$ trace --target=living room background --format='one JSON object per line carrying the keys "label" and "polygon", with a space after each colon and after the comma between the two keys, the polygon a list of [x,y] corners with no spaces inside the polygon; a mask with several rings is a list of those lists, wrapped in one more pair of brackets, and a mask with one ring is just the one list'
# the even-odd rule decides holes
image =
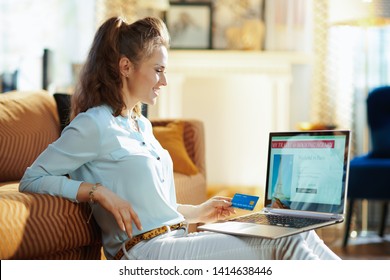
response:
{"label": "living room background", "polygon": [[[71,92],[73,86],[76,66],[82,64],[85,58],[96,27],[103,18],[108,15],[108,9],[113,9],[130,18],[138,16],[130,13],[134,13],[134,7],[147,1],[127,1],[119,0],[113,1],[95,0],[79,1],[74,0],[66,1],[59,0],[47,1],[17,0],[19,1],[0,0],[1,25],[0,34],[1,41],[0,48],[0,73],[13,73],[17,70],[17,85],[19,90],[31,90],[41,88],[41,73],[40,68],[43,49],[50,49],[53,53],[53,81],[48,90],[52,92]],[[264,167],[257,162],[249,164],[250,168],[246,172],[252,175],[246,179],[239,179],[246,176],[238,174],[229,179],[222,170],[226,168],[234,170],[238,163],[225,163],[218,167],[211,167],[208,173],[211,184],[256,185],[262,184],[263,177],[256,174]],[[225,4],[230,6],[239,4],[243,9],[240,15],[253,14],[261,20],[263,12],[263,0],[235,1],[229,1],[209,1],[221,10]],[[292,38],[281,40],[288,32],[271,32],[280,36],[269,37],[267,49],[275,51],[293,51],[302,50],[302,45],[295,44]],[[308,84],[299,85],[299,79],[294,79],[293,87],[304,88],[296,91],[307,100]],[[252,111],[257,111],[259,107],[248,102],[245,111],[248,119],[252,119]],[[294,71],[301,75],[307,76],[308,71],[306,66],[296,65]],[[214,127],[206,127],[206,131],[210,131],[209,136],[209,142],[213,141],[215,131]],[[198,110],[199,117],[213,115],[213,112],[202,112]],[[257,122],[253,120],[247,126],[246,131],[253,132],[252,125]],[[294,34],[303,34],[302,25],[298,25]],[[234,159],[234,153],[226,152],[227,160]],[[303,119],[308,119],[308,113],[303,111],[304,115],[296,118]],[[192,104],[194,109],[203,107],[199,104]],[[281,44],[283,41],[288,43],[284,50]],[[302,110],[289,110],[289,112],[298,112],[302,114]],[[228,101],[230,94],[226,94],[226,103],[234,100]],[[293,103],[302,98],[297,97],[292,99]],[[276,30],[279,25],[268,25]],[[252,161],[247,157],[243,157],[243,161]],[[295,3],[303,3],[305,0],[299,0]],[[273,11],[277,9],[269,4]],[[292,28],[298,22],[293,21]],[[257,10],[252,14],[251,9]],[[220,126],[219,130],[225,131]],[[195,82],[189,80],[190,84]]]}
{"label": "living room background", "polygon": [[[233,18],[228,7],[237,7],[235,12],[242,16],[253,15],[264,23],[265,33],[262,47],[263,51],[255,50],[259,55],[270,53],[278,57],[287,57],[291,62],[291,78],[287,111],[283,112],[280,107],[278,114],[287,114],[288,122],[286,129],[296,129],[298,124],[308,121],[334,124],[341,128],[354,128],[356,114],[355,101],[360,99],[360,107],[363,102],[366,74],[362,66],[366,55],[362,38],[365,31],[358,27],[328,26],[328,7],[331,0],[205,0],[184,2],[189,3],[193,2],[212,3],[215,18],[227,15]],[[41,61],[44,48],[53,50],[54,78],[49,90],[53,92],[71,92],[78,65],[82,64],[85,58],[97,25],[107,13],[108,8],[130,18],[137,17],[138,5],[157,1],[135,0],[82,0],[45,0],[41,1],[25,0],[0,0],[0,72],[4,76],[17,72],[17,87],[21,90],[32,90],[41,88]],[[367,35],[370,39],[369,60],[369,87],[388,83],[390,72],[388,68],[390,56],[384,49],[390,37],[389,26],[370,28]],[[237,176],[227,180],[222,170],[234,170],[240,166],[230,163],[217,167],[210,167],[209,177],[211,184],[258,185],[264,180],[244,180],[239,178],[247,175]],[[258,114],[264,104],[260,105],[242,100],[241,109],[242,118],[251,120],[244,131],[253,131],[264,115]],[[213,98],[218,106],[227,106],[221,111],[230,113],[227,117],[233,117],[234,113],[227,104],[231,104],[240,100],[240,96],[234,95],[231,91],[223,96],[218,86],[211,83],[209,89],[218,93]],[[183,105],[189,117],[196,117],[208,119],[218,111],[215,106],[209,106],[209,112],[203,112],[205,100],[200,100],[195,103]],[[206,80],[199,77],[186,82],[185,86],[191,91],[183,96],[193,102],[198,91],[203,92],[198,97],[210,98],[206,88],[196,88]],[[249,157],[243,157],[251,167],[247,172],[254,177],[264,166]],[[214,136],[216,128],[210,125],[205,129],[210,143],[215,142]],[[225,84],[224,90],[241,91],[237,84]],[[156,117],[167,108],[160,108],[165,105],[162,101],[153,113]],[[255,98],[256,102],[267,102],[265,97]],[[228,159],[235,158],[234,153],[228,152]],[[248,92],[255,89],[248,86],[243,88]],[[217,55],[220,50],[207,50]],[[182,52],[192,54],[191,49]],[[236,146],[240,143],[232,142],[231,146]],[[219,98],[223,98],[223,102],[217,103]],[[249,51],[237,50],[243,54]],[[173,58],[175,52],[179,51],[171,50]],[[255,157],[265,157],[259,153]],[[171,1],[177,3],[183,3],[184,1]],[[209,144],[210,148],[218,144]],[[264,111],[266,117],[270,112]],[[222,46],[214,42],[214,46]],[[142,15],[148,12],[144,10]]]}

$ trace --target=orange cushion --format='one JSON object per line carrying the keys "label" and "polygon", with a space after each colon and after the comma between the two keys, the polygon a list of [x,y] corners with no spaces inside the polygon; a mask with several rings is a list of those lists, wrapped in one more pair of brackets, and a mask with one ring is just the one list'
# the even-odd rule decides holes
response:
{"label": "orange cushion", "polygon": [[187,175],[194,175],[198,173],[198,169],[189,156],[186,150],[184,143],[183,137],[184,123],[180,121],[170,122],[167,126],[153,126],[153,132],[156,138],[160,143],[169,153],[172,158],[174,172],[181,173]]}

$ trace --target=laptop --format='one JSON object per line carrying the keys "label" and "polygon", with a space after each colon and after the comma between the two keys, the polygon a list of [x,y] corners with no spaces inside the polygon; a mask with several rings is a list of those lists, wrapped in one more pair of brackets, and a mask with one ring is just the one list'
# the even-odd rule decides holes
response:
{"label": "laptop", "polygon": [[247,236],[256,236],[271,239],[275,239],[343,222],[346,208],[348,174],[349,170],[350,130],[323,130],[321,131],[272,132],[269,135],[267,171],[264,201],[264,208],[260,211],[237,217],[231,219],[203,225],[197,228],[200,230]]}

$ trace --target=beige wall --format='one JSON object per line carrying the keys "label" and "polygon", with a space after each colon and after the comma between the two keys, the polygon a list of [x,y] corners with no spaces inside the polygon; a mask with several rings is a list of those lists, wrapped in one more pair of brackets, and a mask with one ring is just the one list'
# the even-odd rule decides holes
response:
{"label": "beige wall", "polygon": [[[307,65],[309,60],[289,53],[267,54],[260,52],[247,53],[235,52],[202,51],[198,52],[184,51],[172,51],[169,59],[168,70],[168,87],[164,89],[158,100],[157,105],[149,109],[149,117],[154,118],[158,117],[167,118],[195,118],[203,121],[205,126],[206,147],[207,181],[211,185],[265,186],[266,174],[268,135],[269,131],[294,129],[291,124],[291,96],[296,95],[292,91],[293,64]],[[307,110],[309,100],[303,98],[299,104]],[[298,91],[299,95],[304,91]]]}

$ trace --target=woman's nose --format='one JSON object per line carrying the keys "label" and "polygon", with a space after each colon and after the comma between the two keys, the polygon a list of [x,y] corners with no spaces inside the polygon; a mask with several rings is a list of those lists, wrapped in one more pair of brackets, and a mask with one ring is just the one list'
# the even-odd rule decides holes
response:
{"label": "woman's nose", "polygon": [[168,82],[167,83],[167,78],[165,73],[164,72],[161,76],[160,81],[159,79],[159,83],[163,86],[167,86]]}

